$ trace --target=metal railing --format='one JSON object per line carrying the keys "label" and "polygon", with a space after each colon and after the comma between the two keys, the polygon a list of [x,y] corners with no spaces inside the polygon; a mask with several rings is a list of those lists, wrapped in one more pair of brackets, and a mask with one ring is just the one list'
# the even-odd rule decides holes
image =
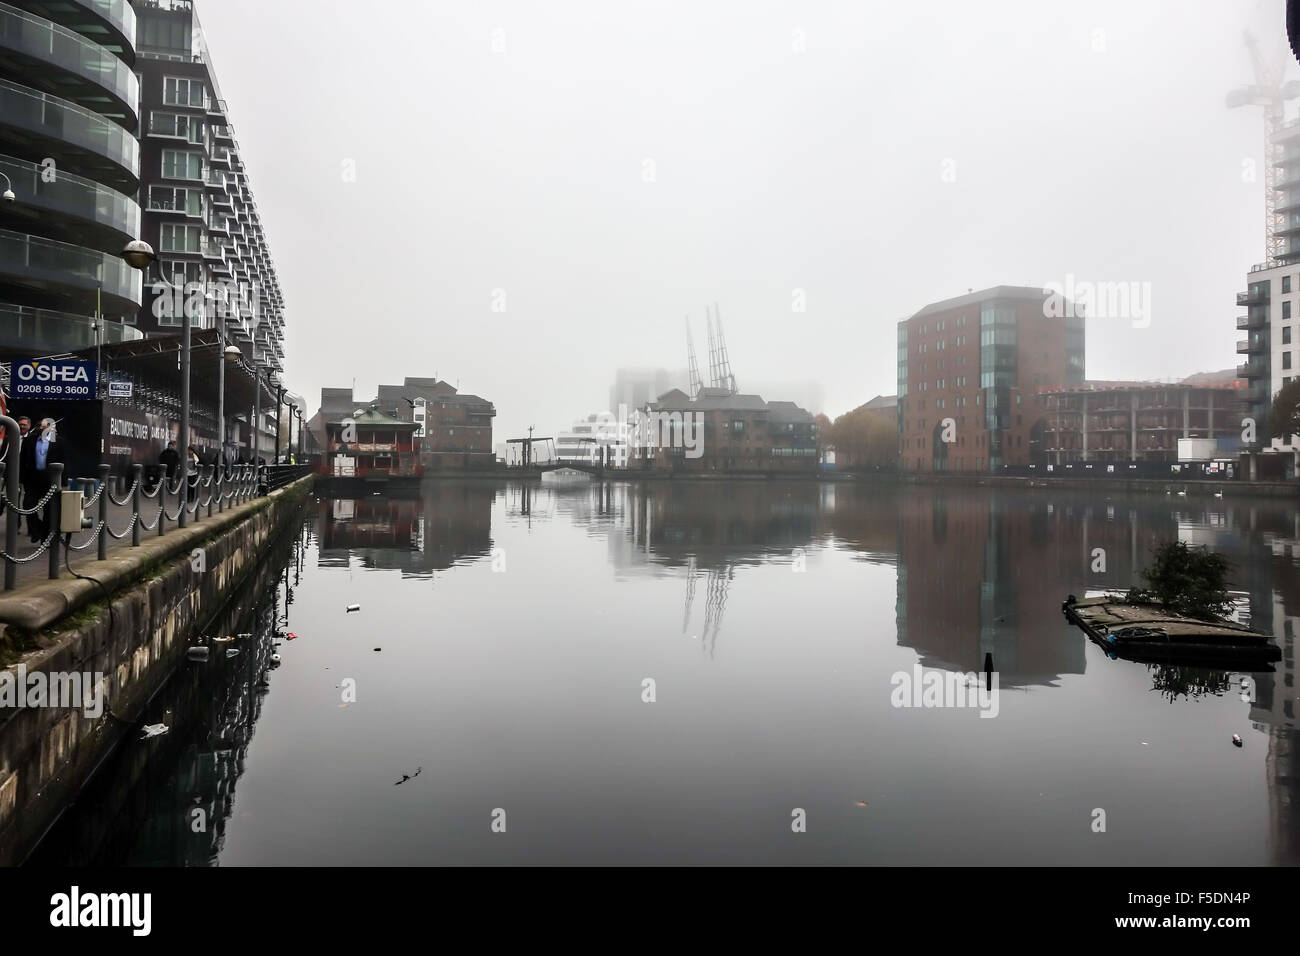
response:
{"label": "metal railing", "polygon": [[[111,476],[109,465],[100,465],[97,476],[74,479],[83,492],[82,515],[93,516],[91,527],[69,534],[59,530],[60,512],[59,493],[64,491],[64,464],[51,462],[46,470],[49,487],[40,498],[24,502],[16,445],[10,436],[19,434],[15,420],[0,414],[0,427],[4,428],[8,449],[4,457],[4,484],[0,491],[0,503],[5,515],[4,548],[0,555],[4,562],[4,591],[16,589],[18,567],[48,556],[48,579],[60,578],[62,551],[79,552],[95,547],[98,561],[108,557],[109,538],[124,540],[129,536],[131,548],[140,546],[142,533],[165,535],[169,521],[181,529],[191,521],[236,507],[287,485],[311,472],[311,465],[236,464],[228,466],[201,465],[196,473],[180,472],[173,482],[161,468],[147,479],[144,464],[133,464],[129,486],[120,497],[111,490],[124,476]],[[22,556],[17,555],[19,523],[24,516],[46,527],[44,536],[33,553]],[[130,517],[119,531],[112,526],[109,506],[130,507]]]}

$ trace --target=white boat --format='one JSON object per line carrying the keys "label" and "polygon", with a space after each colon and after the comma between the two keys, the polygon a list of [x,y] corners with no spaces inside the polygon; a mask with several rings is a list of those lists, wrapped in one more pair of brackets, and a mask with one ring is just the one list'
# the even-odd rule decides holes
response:
{"label": "white boat", "polygon": [[541,478],[542,482],[560,484],[577,484],[591,481],[591,475],[583,471],[566,467],[543,472]]}

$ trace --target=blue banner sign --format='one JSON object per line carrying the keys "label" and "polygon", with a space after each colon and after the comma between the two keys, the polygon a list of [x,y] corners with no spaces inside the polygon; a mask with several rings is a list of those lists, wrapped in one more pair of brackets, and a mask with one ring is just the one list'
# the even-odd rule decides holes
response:
{"label": "blue banner sign", "polygon": [[33,399],[96,399],[97,365],[92,361],[49,359],[13,361],[11,368],[11,392],[14,398]]}

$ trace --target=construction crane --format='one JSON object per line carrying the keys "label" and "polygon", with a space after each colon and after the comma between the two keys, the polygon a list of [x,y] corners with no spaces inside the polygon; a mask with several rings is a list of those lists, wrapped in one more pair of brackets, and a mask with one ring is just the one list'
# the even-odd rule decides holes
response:
{"label": "construction crane", "polygon": [[1283,225],[1277,213],[1278,149],[1274,141],[1274,134],[1283,123],[1285,102],[1300,95],[1300,81],[1283,81],[1287,64],[1284,50],[1272,66],[1266,63],[1253,34],[1246,30],[1244,40],[1251,57],[1255,80],[1253,84],[1237,88],[1228,94],[1225,104],[1230,108],[1245,106],[1257,106],[1262,108],[1265,122],[1265,142],[1264,159],[1266,239],[1266,257],[1270,265],[1278,264],[1283,242],[1280,235]]}
{"label": "construction crane", "polygon": [[717,359],[717,351],[715,335],[711,312],[706,304],[706,332],[708,343],[709,367],[710,375],[709,384],[711,388],[717,388],[719,384],[719,371]]}
{"label": "construction crane", "polygon": [[728,390],[729,394],[735,395],[738,391],[735,378],[731,370],[718,305],[715,301],[713,315],[716,326],[716,334],[718,346],[718,367],[719,371],[717,386]]}
{"label": "construction crane", "polygon": [[696,399],[702,386],[696,353],[691,332],[689,317],[686,317],[686,324],[688,359],[688,367],[690,394],[691,399]]}

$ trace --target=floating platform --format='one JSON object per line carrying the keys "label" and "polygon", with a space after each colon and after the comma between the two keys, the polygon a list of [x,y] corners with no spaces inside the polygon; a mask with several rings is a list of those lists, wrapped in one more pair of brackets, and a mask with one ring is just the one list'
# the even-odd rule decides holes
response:
{"label": "floating platform", "polygon": [[1267,664],[1281,660],[1281,650],[1270,638],[1243,625],[1222,619],[1207,621],[1166,612],[1157,604],[1130,604],[1113,595],[1076,600],[1072,594],[1061,606],[1067,620],[1079,627],[1095,642],[1113,656],[1135,661],[1229,667],[1242,664]]}
{"label": "floating platform", "polygon": [[591,482],[592,476],[588,472],[576,469],[563,467],[542,472],[541,479],[544,483],[565,485],[586,484]]}

